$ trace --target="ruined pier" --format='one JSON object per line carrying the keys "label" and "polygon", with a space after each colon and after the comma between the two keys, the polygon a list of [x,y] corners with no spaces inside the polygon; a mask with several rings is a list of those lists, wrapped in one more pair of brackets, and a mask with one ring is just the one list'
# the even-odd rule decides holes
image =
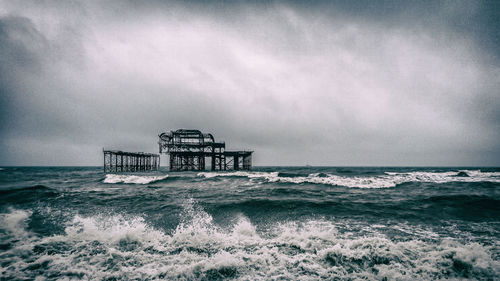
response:
{"label": "ruined pier", "polygon": [[126,152],[115,150],[103,150],[104,156],[104,172],[130,172],[153,171],[158,170],[160,166],[160,156],[156,154],[137,152]]}
{"label": "ruined pier", "polygon": [[179,130],[159,134],[159,149],[160,153],[164,153],[169,155],[169,166],[171,171],[200,171],[205,170],[207,162],[209,164],[212,171],[239,170],[250,170],[252,166],[252,155],[253,151],[225,151],[225,142],[217,142],[211,133],[203,133],[198,130],[179,129]]}

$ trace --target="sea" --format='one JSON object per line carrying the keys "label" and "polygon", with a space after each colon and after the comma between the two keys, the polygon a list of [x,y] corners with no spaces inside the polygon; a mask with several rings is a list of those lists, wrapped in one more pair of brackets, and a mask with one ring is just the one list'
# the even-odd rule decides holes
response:
{"label": "sea", "polygon": [[0,280],[323,280],[500,280],[500,168],[432,167],[309,167],[254,167],[251,171],[203,172],[171,172],[166,169],[149,173],[104,173],[101,167],[4,167],[0,169]]}

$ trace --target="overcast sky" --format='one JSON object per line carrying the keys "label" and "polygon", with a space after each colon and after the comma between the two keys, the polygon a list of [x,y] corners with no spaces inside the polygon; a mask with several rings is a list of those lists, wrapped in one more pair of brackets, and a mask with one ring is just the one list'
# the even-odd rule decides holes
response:
{"label": "overcast sky", "polygon": [[0,165],[102,165],[102,148],[132,151],[158,152],[158,133],[180,128],[191,128],[213,133],[217,139],[226,141],[227,149],[254,149],[254,165],[500,165],[500,5],[492,1],[345,1],[273,2],[261,1],[248,3],[148,1],[0,1]]}

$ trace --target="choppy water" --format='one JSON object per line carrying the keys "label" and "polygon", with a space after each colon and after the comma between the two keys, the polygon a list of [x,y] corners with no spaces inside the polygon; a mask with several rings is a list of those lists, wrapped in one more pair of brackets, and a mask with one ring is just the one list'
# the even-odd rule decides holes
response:
{"label": "choppy water", "polygon": [[312,167],[290,168],[283,167],[255,168],[253,172],[201,173],[171,173],[166,171],[150,174],[104,174],[100,168],[7,168],[0,169],[0,279],[72,279],[119,280],[123,279],[234,280],[409,280],[462,279],[496,280],[500,279],[500,168],[318,168]]}

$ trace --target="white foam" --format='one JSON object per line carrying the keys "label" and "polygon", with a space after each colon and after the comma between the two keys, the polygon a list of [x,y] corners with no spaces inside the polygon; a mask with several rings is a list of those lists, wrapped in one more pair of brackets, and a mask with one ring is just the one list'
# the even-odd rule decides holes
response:
{"label": "white foam", "polygon": [[490,177],[500,177],[500,172],[483,172],[479,170],[460,170],[460,172],[464,172],[468,174],[471,177],[487,178]]}
{"label": "white foam", "polygon": [[385,174],[376,176],[344,176],[329,174],[312,173],[307,176],[287,177],[280,177],[278,172],[246,172],[242,171],[232,172],[206,172],[198,173],[198,176],[207,178],[222,177],[246,177],[252,180],[261,179],[267,182],[279,182],[300,184],[305,183],[321,184],[337,186],[341,186],[355,188],[391,188],[403,183],[412,182],[431,182],[435,183],[458,182],[500,182],[500,173],[496,172],[485,172],[470,170],[461,170],[469,175],[468,177],[462,177],[457,175],[458,173],[453,171],[445,172],[427,172],[421,171],[401,173],[391,172],[386,172]]}
{"label": "white foam", "polygon": [[28,232],[25,230],[28,218],[31,216],[32,212],[30,211],[13,209],[9,209],[9,213],[0,214],[0,222],[4,227],[7,231],[14,235],[19,237],[23,237],[28,236]]}
{"label": "white foam", "polygon": [[110,174],[106,174],[106,178],[102,181],[105,183],[124,183],[143,184],[147,184],[165,179],[169,176],[168,175],[160,176],[156,176],[134,175],[128,175]]}
{"label": "white foam", "polygon": [[238,177],[257,178],[267,178],[271,179],[278,176],[279,172],[252,172],[240,171],[236,171],[234,172],[201,172],[197,174],[197,176],[202,177],[208,178],[221,177]]}
{"label": "white foam", "polygon": [[459,172],[467,173],[467,177],[458,176],[458,173],[453,171],[443,172],[427,172],[419,171],[403,173],[392,173],[386,172],[386,174],[401,182],[432,182],[436,183],[457,182],[500,182],[500,173],[494,172],[484,172],[472,170],[460,170]]}
{"label": "white foam", "polygon": [[[249,219],[240,215],[235,224],[225,230],[215,225],[211,216],[190,200],[186,204],[182,222],[171,235],[148,225],[143,218],[118,215],[75,216],[67,225],[64,234],[20,240],[11,248],[0,254],[1,278],[33,279],[38,274],[42,277],[57,276],[73,276],[78,279],[174,279],[179,280],[222,279],[251,280],[288,279],[313,280],[323,279],[408,280],[459,279],[464,278],[493,279],[500,274],[500,262],[494,258],[498,255],[498,243],[488,246],[475,243],[467,243],[446,239],[430,242],[414,239],[403,241],[394,241],[377,232],[379,227],[367,227],[368,234],[356,237],[337,231],[338,227],[347,223],[318,220],[281,223],[271,227],[266,233],[258,233]],[[21,211],[9,215],[14,226],[26,219],[26,214]],[[26,270],[44,265],[43,270]],[[43,252],[45,248],[56,249],[51,252]],[[36,248],[41,249],[37,254],[32,251]],[[463,266],[466,273],[460,271]]]}

